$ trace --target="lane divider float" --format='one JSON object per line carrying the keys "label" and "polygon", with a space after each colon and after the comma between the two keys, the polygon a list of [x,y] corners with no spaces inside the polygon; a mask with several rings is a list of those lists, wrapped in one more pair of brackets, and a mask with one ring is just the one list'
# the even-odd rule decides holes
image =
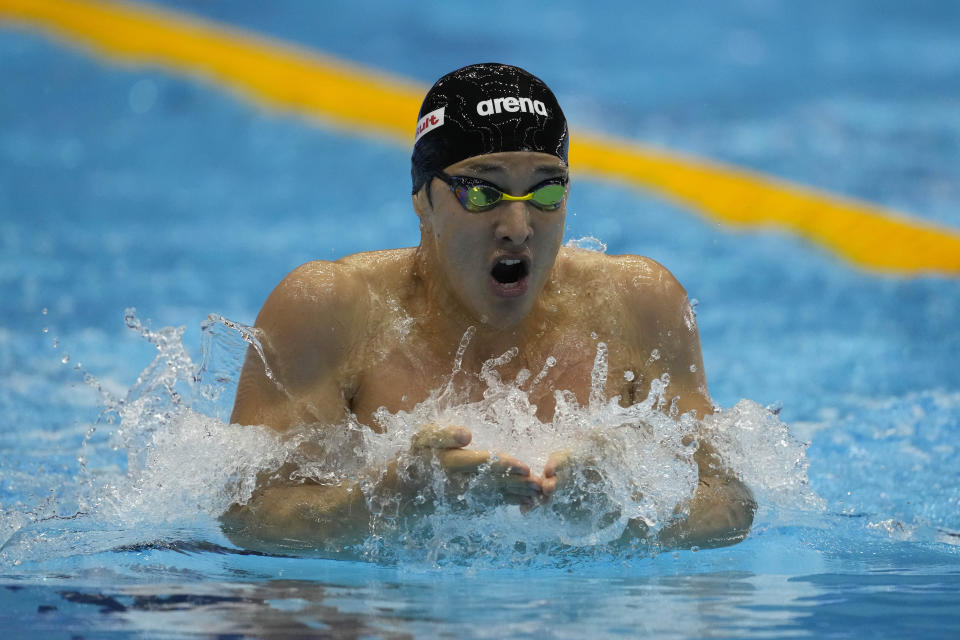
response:
{"label": "lane divider float", "polygon": [[[299,112],[337,129],[409,146],[425,86],[243,30],[153,6],[100,0],[0,0],[0,20],[27,25],[82,45],[123,64],[159,66],[195,76],[231,88],[252,101],[275,108]],[[711,162],[575,129],[571,139],[571,166],[577,171],[642,187],[727,225],[749,228],[774,228],[794,233],[863,268],[896,275],[917,276],[925,274],[960,275],[960,231],[861,202],[720,163]]]}

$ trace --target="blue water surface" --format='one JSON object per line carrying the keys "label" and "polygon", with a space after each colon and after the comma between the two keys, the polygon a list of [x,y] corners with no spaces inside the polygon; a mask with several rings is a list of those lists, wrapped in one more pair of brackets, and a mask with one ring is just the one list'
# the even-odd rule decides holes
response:
{"label": "blue water surface", "polygon": [[[736,548],[630,557],[553,558],[519,567],[478,564],[393,566],[342,560],[268,558],[239,553],[208,520],[160,545],[128,545],[109,552],[88,540],[125,538],[125,531],[88,531],[71,519],[91,476],[122,473],[128,460],[107,439],[116,426],[98,419],[104,403],[81,378],[89,372],[111,393],[122,397],[155,356],[156,348],[123,326],[128,306],[153,327],[185,326],[184,345],[199,360],[202,322],[213,312],[249,324],[276,281],[306,260],[418,243],[417,222],[409,203],[409,149],[323,128],[298,116],[263,109],[200,78],[105,61],[84,48],[0,22],[0,394],[0,544],[21,554],[0,559],[0,621],[17,636],[98,630],[172,637],[191,634],[320,635],[331,637],[582,637],[654,634],[659,637],[956,637],[960,632],[960,468],[956,463],[960,417],[960,280],[933,275],[909,279],[871,274],[785,233],[731,230],[628,186],[574,177],[566,237],[598,236],[610,252],[650,255],[670,268],[698,302],[698,319],[711,395],[724,408],[744,398],[780,408],[780,417],[808,447],[810,486],[827,505],[819,516],[770,515]],[[759,2],[640,4],[553,2],[548,7],[501,2],[417,7],[404,3],[178,2],[163,5],[326,52],[426,84],[470,61],[497,60],[524,66],[550,82],[576,131],[579,127],[721,160],[893,208],[945,225],[960,225],[960,4],[940,2]],[[68,551],[49,559],[20,552],[60,535]]]}

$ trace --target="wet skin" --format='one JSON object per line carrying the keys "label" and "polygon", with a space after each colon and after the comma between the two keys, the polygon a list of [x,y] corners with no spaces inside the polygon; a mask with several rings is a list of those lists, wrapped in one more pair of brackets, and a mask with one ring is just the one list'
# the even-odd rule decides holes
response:
{"label": "wet skin", "polygon": [[[549,355],[558,361],[531,399],[541,420],[550,421],[555,407],[551,389],[569,389],[584,404],[589,396],[597,340],[609,347],[608,398],[619,395],[624,406],[645,398],[651,381],[668,372],[667,400],[701,417],[711,412],[695,322],[684,290],[663,266],[640,256],[609,256],[561,247],[567,202],[554,211],[542,211],[526,201],[503,202],[487,212],[465,211],[447,184],[436,178],[412,198],[420,222],[421,242],[417,248],[361,253],[333,262],[315,261],[297,268],[275,288],[257,318],[267,360],[283,391],[266,378],[261,360],[253,353],[246,357],[231,422],[266,425],[283,432],[305,424],[341,426],[350,414],[376,431],[373,413],[381,406],[392,412],[410,409],[448,381],[459,341],[471,326],[476,332],[463,356],[462,371],[477,372],[485,361],[516,347],[519,354],[499,370],[504,379],[512,379],[522,368],[539,372]],[[235,505],[223,519],[237,543],[268,550],[296,543],[309,548],[335,546],[363,536],[371,518],[363,494],[353,486],[271,485],[264,483],[246,506]],[[435,457],[451,477],[487,472],[494,500],[531,509],[550,499],[576,461],[568,452],[556,452],[541,471],[509,454],[469,449],[470,431],[456,425],[424,425],[405,455]],[[754,506],[748,490],[725,469],[716,467],[708,444],[697,453],[701,482],[686,521],[661,540],[667,544],[724,544],[740,540],[751,525]],[[519,197],[546,180],[567,176],[567,167],[556,157],[527,151],[477,156],[446,168],[448,174],[482,179]],[[399,459],[385,469],[369,470],[383,495],[415,496],[423,487],[398,470]],[[454,380],[461,392],[479,401],[484,388],[476,376],[461,374]],[[654,348],[662,357],[650,359]]]}

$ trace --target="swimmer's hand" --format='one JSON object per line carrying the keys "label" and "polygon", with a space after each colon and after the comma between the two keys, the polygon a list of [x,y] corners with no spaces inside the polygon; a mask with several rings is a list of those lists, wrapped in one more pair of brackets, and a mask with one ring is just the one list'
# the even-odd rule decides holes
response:
{"label": "swimmer's hand", "polygon": [[544,468],[541,484],[543,493],[543,504],[554,513],[569,522],[593,522],[601,527],[606,526],[620,516],[620,510],[609,498],[604,476],[593,457],[569,448],[552,453]]}
{"label": "swimmer's hand", "polygon": [[516,457],[497,452],[464,449],[472,439],[472,435],[467,428],[460,426],[439,427],[435,424],[428,424],[413,436],[408,454],[397,458],[395,472],[399,489],[405,493],[419,493],[425,488],[424,471],[435,462],[445,473],[449,481],[448,494],[457,495],[469,489],[489,502],[531,506],[542,499],[540,479],[532,475],[529,466]]}
{"label": "swimmer's hand", "polygon": [[598,485],[603,482],[603,475],[598,469],[595,460],[591,457],[578,453],[571,449],[563,449],[552,454],[544,467],[542,485],[544,495],[549,498],[559,490],[569,487],[572,483],[576,483],[582,488]]}
{"label": "swimmer's hand", "polygon": [[[695,457],[700,476],[696,493],[688,504],[676,506],[677,518],[662,528],[656,535],[655,541],[664,547],[677,548],[726,546],[742,541],[748,534],[757,506],[751,490],[731,472],[722,467],[714,449],[709,442],[701,440]],[[600,525],[614,522],[620,515],[619,509],[607,499],[603,473],[592,458],[570,449],[564,449],[551,455],[544,468],[542,483],[545,507],[569,521],[593,519]],[[620,541],[626,543],[638,540],[652,540],[645,521],[631,517]]]}
{"label": "swimmer's hand", "polygon": [[540,479],[532,476],[527,465],[514,457],[490,452],[463,449],[470,443],[472,435],[466,428],[455,426],[440,427],[432,424],[426,426],[413,436],[409,450],[397,456],[386,467],[368,469],[361,477],[334,485],[307,483],[289,485],[273,484],[258,486],[247,503],[232,505],[221,518],[225,533],[238,546],[270,553],[296,553],[304,549],[338,550],[362,540],[369,532],[374,518],[381,513],[395,513],[402,516],[416,516],[428,513],[433,505],[428,495],[432,491],[438,467],[446,476],[447,499],[454,499],[466,489],[487,504],[527,504],[540,499]]}
{"label": "swimmer's hand", "polygon": [[532,510],[537,508],[542,505],[548,503],[553,495],[557,490],[558,484],[561,480],[560,474],[562,469],[569,466],[572,453],[571,449],[565,449],[552,453],[543,470],[541,480],[541,493],[538,500],[535,500],[521,506],[521,511],[525,514]]}
{"label": "swimmer's hand", "polygon": [[565,449],[552,453],[544,467],[543,474],[542,486],[545,497],[551,497],[556,491],[560,478],[559,474],[563,475],[563,470],[569,470],[571,464],[572,454],[572,449]]}

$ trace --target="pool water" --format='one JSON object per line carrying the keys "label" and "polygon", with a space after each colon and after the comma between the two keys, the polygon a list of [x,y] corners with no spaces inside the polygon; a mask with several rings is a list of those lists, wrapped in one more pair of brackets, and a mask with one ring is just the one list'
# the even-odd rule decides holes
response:
{"label": "pool water", "polygon": [[[343,557],[286,558],[251,554],[230,543],[214,519],[258,468],[285,454],[268,433],[226,425],[243,342],[230,324],[250,324],[273,285],[303,261],[417,243],[417,225],[409,203],[409,150],[259,107],[198,77],[111,62],[41,34],[0,23],[0,259],[0,619],[13,636],[55,635],[419,637],[596,637],[653,634],[658,637],[958,637],[960,631],[960,467],[955,462],[960,419],[960,280],[933,274],[914,279],[874,274],[781,232],[734,230],[622,184],[573,178],[567,238],[599,237],[609,253],[643,253],[668,266],[696,300],[706,370],[728,456],[738,461],[761,504],[752,534],[738,546],[712,550],[614,549],[568,529],[521,550],[513,511],[475,520],[448,513],[414,543],[395,539]],[[578,126],[736,164],[960,228],[960,7],[934,2],[762,3],[744,0],[715,7],[691,3],[590,7],[562,1],[537,10],[494,1],[480,9],[452,4],[420,11],[375,1],[331,8],[292,2],[163,3],[428,84],[455,66],[492,58],[524,66],[544,78],[558,94],[576,135]],[[485,30],[449,26],[488,24],[489,15],[512,16]],[[601,420],[603,407],[586,407],[584,420]],[[457,533],[471,528],[485,533],[475,540]]]}

